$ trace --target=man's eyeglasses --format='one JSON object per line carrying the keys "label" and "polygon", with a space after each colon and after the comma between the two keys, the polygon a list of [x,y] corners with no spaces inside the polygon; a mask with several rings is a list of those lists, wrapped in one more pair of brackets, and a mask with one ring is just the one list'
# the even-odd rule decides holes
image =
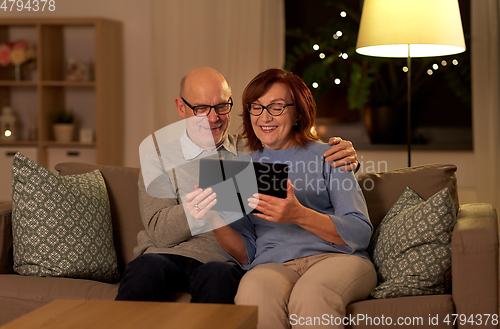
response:
{"label": "man's eyeglasses", "polygon": [[207,105],[201,105],[193,106],[188,103],[185,99],[181,97],[183,101],[188,107],[192,109],[195,116],[208,116],[212,108],[213,108],[217,115],[223,115],[227,114],[231,111],[233,104],[232,98],[230,97],[228,103],[223,103],[217,104],[213,106]]}
{"label": "man's eyeglasses", "polygon": [[252,103],[248,103],[247,108],[250,114],[256,116],[260,116],[265,108],[271,116],[278,116],[282,114],[287,106],[294,106],[294,104],[272,103],[266,106],[260,105],[262,104]]}

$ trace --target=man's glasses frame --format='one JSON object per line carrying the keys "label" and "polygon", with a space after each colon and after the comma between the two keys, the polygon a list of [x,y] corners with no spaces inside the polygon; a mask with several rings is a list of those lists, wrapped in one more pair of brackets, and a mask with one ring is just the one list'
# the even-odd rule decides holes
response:
{"label": "man's glasses frame", "polygon": [[[220,103],[212,106],[208,105],[201,105],[193,106],[186,101],[183,97],[181,97],[182,101],[192,110],[194,115],[197,116],[208,116],[213,108],[217,115],[225,115],[230,113],[231,111],[233,106],[233,102],[232,97],[230,97],[228,102],[226,103]],[[227,109],[227,106],[229,106],[229,109]],[[208,107],[208,112],[207,110]]]}
{"label": "man's glasses frame", "polygon": [[[266,106],[256,103],[247,103],[247,109],[250,114],[254,116],[259,116],[263,113],[264,109],[272,116],[278,116],[282,115],[286,107],[295,105],[292,103],[288,104],[278,103],[273,103],[269,104]],[[271,107],[276,106],[282,107],[279,113],[275,112],[275,114],[272,113],[272,108],[270,111],[269,107]],[[252,113],[252,106],[256,106],[260,107],[260,113]]]}

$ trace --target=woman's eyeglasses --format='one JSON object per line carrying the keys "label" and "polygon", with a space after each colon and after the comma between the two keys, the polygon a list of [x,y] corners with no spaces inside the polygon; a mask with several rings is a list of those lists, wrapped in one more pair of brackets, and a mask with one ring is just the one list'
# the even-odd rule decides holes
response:
{"label": "woman's eyeglasses", "polygon": [[294,106],[294,104],[272,103],[266,106],[256,103],[247,103],[247,108],[250,114],[256,116],[260,116],[263,112],[265,108],[271,116],[277,116],[281,115],[284,111],[286,107],[290,106]]}

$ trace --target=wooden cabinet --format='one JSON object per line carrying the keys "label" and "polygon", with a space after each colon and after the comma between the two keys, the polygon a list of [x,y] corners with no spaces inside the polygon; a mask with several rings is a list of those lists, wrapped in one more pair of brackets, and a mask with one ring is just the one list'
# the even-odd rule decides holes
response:
{"label": "wooden cabinet", "polygon": [[[52,170],[58,158],[70,161],[75,158],[63,154],[84,154],[81,161],[107,165],[122,165],[123,153],[123,43],[121,23],[112,20],[93,18],[69,18],[65,19],[0,19],[0,45],[9,41],[26,40],[36,45],[36,58],[33,70],[22,69],[23,80],[14,81],[13,67],[0,67],[0,110],[5,106],[10,105],[16,114],[18,122],[18,139],[14,141],[0,141],[0,147],[8,147],[10,154],[16,149],[30,148],[36,150],[36,161]],[[76,130],[72,142],[66,143],[55,142],[52,128],[55,112],[64,107],[74,110],[76,121]],[[92,80],[82,81],[66,80],[68,61],[72,58],[91,63]],[[93,143],[80,143],[78,133],[80,129],[89,129],[93,131],[94,139]],[[5,199],[1,191],[6,188],[0,185],[0,200]],[[11,175],[2,171],[0,175]]]}
{"label": "wooden cabinet", "polygon": [[12,164],[14,156],[16,152],[20,152],[27,156],[28,158],[33,159],[37,159],[38,151],[36,147],[22,146],[11,147],[7,146],[0,146],[0,203],[11,200],[12,170]]}

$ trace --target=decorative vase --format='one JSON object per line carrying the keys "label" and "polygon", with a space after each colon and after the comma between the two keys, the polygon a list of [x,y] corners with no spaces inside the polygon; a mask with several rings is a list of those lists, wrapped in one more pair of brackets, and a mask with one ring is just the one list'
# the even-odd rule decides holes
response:
{"label": "decorative vase", "polygon": [[73,140],[74,128],[74,124],[69,124],[59,123],[53,125],[53,129],[56,142],[66,143],[70,142]]}

